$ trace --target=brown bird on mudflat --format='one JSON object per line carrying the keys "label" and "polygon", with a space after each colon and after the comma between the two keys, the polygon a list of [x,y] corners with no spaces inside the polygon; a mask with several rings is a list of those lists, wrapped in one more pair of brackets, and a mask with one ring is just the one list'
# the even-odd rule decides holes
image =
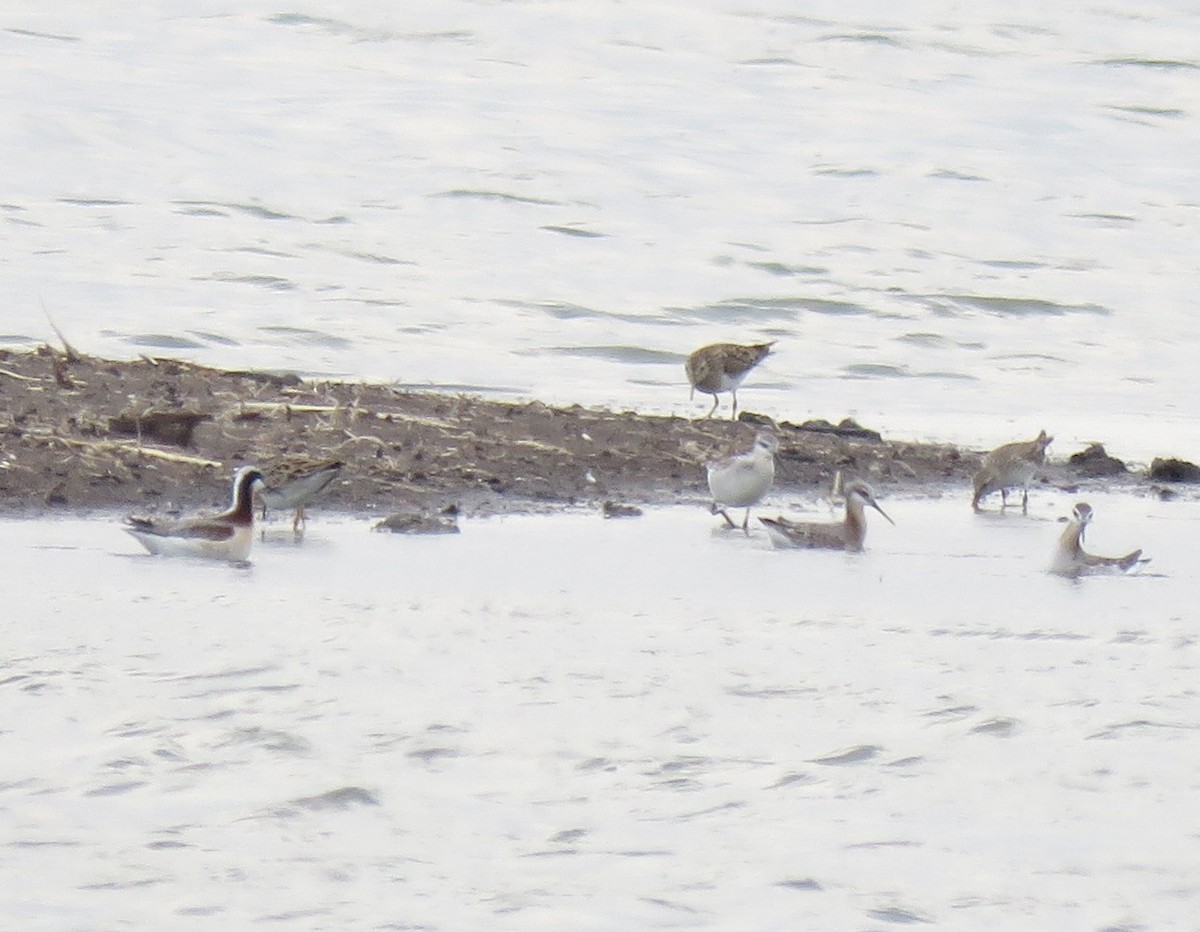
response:
{"label": "brown bird on mudflat", "polygon": [[294,454],[271,461],[264,469],[264,487],[259,490],[264,519],[268,508],[294,508],[293,533],[302,535],[306,519],[305,507],[325,490],[339,474],[344,464],[339,461],[314,459],[303,454]]}
{"label": "brown bird on mudflat", "polygon": [[692,388],[691,398],[696,390],[714,395],[714,404],[705,418],[711,417],[719,405],[719,393],[730,392],[733,400],[732,419],[736,419],[737,411],[736,390],[748,373],[766,357],[775,342],[752,345],[717,343],[702,347],[689,355],[685,363],[685,370]]}
{"label": "brown bird on mudflat", "polygon": [[1080,502],[1074,506],[1072,516],[1060,537],[1050,567],[1050,573],[1073,577],[1085,573],[1111,569],[1127,571],[1139,563],[1149,562],[1141,557],[1142,550],[1138,549],[1119,557],[1107,557],[1089,553],[1082,546],[1085,531],[1093,516],[1093,509],[1088,503]]}
{"label": "brown bird on mudflat", "polygon": [[1043,429],[1034,440],[1007,444],[994,449],[985,456],[980,469],[974,477],[974,492],[972,506],[975,511],[980,511],[980,500],[990,492],[1001,491],[1003,509],[1007,506],[1007,489],[1018,487],[1022,488],[1022,512],[1027,512],[1028,487],[1038,468],[1045,463],[1047,446],[1054,440]]}

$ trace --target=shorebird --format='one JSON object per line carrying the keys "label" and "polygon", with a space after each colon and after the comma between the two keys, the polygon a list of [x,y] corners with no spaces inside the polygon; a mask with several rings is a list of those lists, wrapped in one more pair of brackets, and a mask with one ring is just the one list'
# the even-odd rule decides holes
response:
{"label": "shorebird", "polygon": [[1049,571],[1057,575],[1076,576],[1088,572],[1116,568],[1125,572],[1140,562],[1148,562],[1140,557],[1142,552],[1139,548],[1121,557],[1106,557],[1088,553],[1082,546],[1086,528],[1093,518],[1093,510],[1089,504],[1082,502],[1075,505],[1067,525],[1059,538]]}
{"label": "shorebird", "polygon": [[725,507],[746,508],[742,529],[748,533],[749,509],[763,498],[773,485],[775,473],[774,457],[779,447],[778,438],[768,431],[758,431],[750,451],[729,456],[706,463],[708,485],[713,498],[711,509],[713,514],[722,514],[731,529],[737,526],[725,511]]}
{"label": "shorebird", "polygon": [[1002,509],[1007,507],[1007,489],[1018,487],[1022,488],[1022,513],[1027,512],[1028,487],[1038,468],[1045,463],[1047,446],[1054,440],[1043,429],[1035,440],[1011,443],[998,447],[987,454],[974,478],[974,492],[972,506],[975,511],[980,511],[980,501],[986,494],[999,490],[1002,497]]}
{"label": "shorebird", "polygon": [[330,485],[343,468],[343,462],[315,460],[303,455],[296,455],[278,460],[268,465],[264,470],[264,485],[258,492],[262,507],[262,516],[265,520],[268,508],[294,508],[293,532],[301,535],[306,520],[305,507]]}
{"label": "shorebird", "polygon": [[714,395],[713,406],[705,417],[711,417],[719,405],[719,393],[730,392],[733,400],[732,419],[736,419],[737,411],[736,390],[748,373],[766,357],[775,342],[752,345],[743,345],[728,343],[716,343],[698,349],[689,355],[685,363],[685,370],[692,388],[690,397],[694,398],[695,390]]}
{"label": "shorebird", "polygon": [[202,516],[173,521],[142,517],[127,516],[125,530],[138,540],[151,554],[200,556],[242,562],[248,558],[253,538],[253,491],[262,484],[263,475],[257,468],[248,466],[240,468],[233,479],[231,506],[225,511],[213,516]]}
{"label": "shorebird", "polygon": [[846,512],[842,522],[799,522],[780,517],[774,519],[764,518],[759,519],[767,528],[773,543],[777,547],[824,549],[842,549],[850,551],[862,551],[866,534],[865,506],[870,506],[890,522],[894,523],[878,504],[871,488],[865,481],[854,480],[844,485],[843,490],[846,500]]}

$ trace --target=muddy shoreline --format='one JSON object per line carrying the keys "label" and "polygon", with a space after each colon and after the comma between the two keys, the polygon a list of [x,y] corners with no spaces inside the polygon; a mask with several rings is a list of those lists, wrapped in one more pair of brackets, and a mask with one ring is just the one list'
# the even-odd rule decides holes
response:
{"label": "muddy shoreline", "polygon": [[[466,516],[604,506],[605,501],[633,506],[706,501],[703,460],[729,445],[748,442],[763,418],[746,411],[734,422],[489,400],[469,396],[402,390],[386,385],[303,381],[293,375],[217,370],[175,359],[102,360],[44,346],[29,352],[0,350],[0,514],[25,515],[63,511],[163,511],[224,506],[234,469],[249,463],[263,465],[299,455],[345,463],[341,478],[324,494],[320,508],[375,517],[406,510],[437,512],[454,505]],[[962,494],[966,508],[981,451],[887,439],[856,425],[774,423],[781,441],[775,494],[809,497],[827,492],[837,471],[868,478],[881,494]],[[1065,461],[1071,451],[1052,449],[1052,461],[1037,482],[1068,490],[1104,486],[1175,495],[1193,487],[1169,484],[1109,464],[1102,468]]]}

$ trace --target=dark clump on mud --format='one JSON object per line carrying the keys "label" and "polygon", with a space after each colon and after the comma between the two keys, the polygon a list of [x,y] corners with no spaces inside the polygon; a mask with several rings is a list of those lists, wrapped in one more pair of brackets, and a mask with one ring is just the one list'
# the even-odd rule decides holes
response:
{"label": "dark clump on mud", "polygon": [[[385,385],[303,381],[292,375],[216,370],[173,359],[101,360],[44,347],[34,352],[0,351],[0,510],[12,513],[47,508],[146,510],[224,505],[233,470],[250,462],[264,466],[296,454],[345,462],[342,474],[322,499],[327,508],[384,515],[401,510],[440,513],[450,505],[467,515],[537,510],[572,505],[616,506],[705,500],[707,493],[703,461],[733,444],[747,444],[765,419],[746,412],[738,422],[659,416],[401,390]],[[836,425],[825,422],[771,424],[780,437],[776,489],[827,492],[837,471],[866,478],[883,490],[922,491],[962,486],[966,501],[981,456],[949,446],[891,441],[848,420]]]}

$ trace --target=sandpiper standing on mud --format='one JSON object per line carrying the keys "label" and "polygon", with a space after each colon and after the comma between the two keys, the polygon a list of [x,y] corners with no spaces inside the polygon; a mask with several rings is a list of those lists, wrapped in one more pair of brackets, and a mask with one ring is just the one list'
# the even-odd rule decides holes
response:
{"label": "sandpiper standing on mud", "polygon": [[711,417],[718,407],[720,393],[730,392],[732,396],[732,419],[736,419],[737,413],[736,390],[748,373],[766,357],[775,343],[771,342],[753,345],[743,345],[728,343],[716,343],[698,349],[689,355],[685,363],[685,371],[692,387],[691,398],[696,390],[713,395],[714,399],[713,405],[705,418]]}
{"label": "sandpiper standing on mud", "polygon": [[783,517],[758,519],[768,528],[774,546],[784,548],[839,549],[850,551],[861,551],[865,542],[866,530],[865,507],[870,506],[891,523],[895,523],[880,507],[870,486],[862,480],[853,480],[842,487],[847,501],[845,515],[842,522],[804,522],[792,521]]}
{"label": "sandpiper standing on mud", "polygon": [[712,513],[722,515],[731,529],[737,526],[725,511],[725,507],[746,508],[742,529],[748,532],[749,509],[763,499],[774,483],[775,471],[775,455],[779,447],[777,436],[767,431],[759,431],[756,435],[754,445],[748,452],[735,454],[706,463],[708,485],[713,498]]}
{"label": "sandpiper standing on mud", "polygon": [[1058,575],[1076,576],[1089,572],[1110,569],[1128,570],[1139,563],[1148,561],[1141,559],[1141,548],[1119,557],[1107,557],[1088,553],[1082,546],[1086,528],[1093,518],[1093,509],[1088,503],[1080,502],[1075,505],[1067,525],[1059,538],[1051,563],[1050,572]]}
{"label": "sandpiper standing on mud", "polygon": [[1002,509],[1007,507],[1007,489],[1020,487],[1022,491],[1022,512],[1027,513],[1028,487],[1039,467],[1045,463],[1047,446],[1054,440],[1043,429],[1034,440],[1007,444],[994,449],[985,456],[980,469],[974,477],[974,494],[971,507],[979,512],[981,499],[991,492],[1000,491],[1002,498]]}
{"label": "sandpiper standing on mud", "polygon": [[313,459],[304,455],[292,455],[275,461],[264,467],[264,486],[258,491],[265,519],[268,508],[294,508],[293,533],[302,535],[306,521],[305,507],[324,491],[340,473],[344,463],[337,461]]}

